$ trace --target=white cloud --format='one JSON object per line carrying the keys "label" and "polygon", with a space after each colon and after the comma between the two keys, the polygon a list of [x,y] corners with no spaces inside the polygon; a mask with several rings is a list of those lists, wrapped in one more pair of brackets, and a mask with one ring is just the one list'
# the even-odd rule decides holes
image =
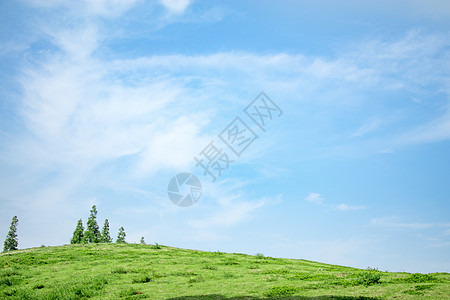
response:
{"label": "white cloud", "polygon": [[322,204],[324,200],[324,198],[318,193],[311,193],[304,199],[307,201],[316,204]]}
{"label": "white cloud", "polygon": [[190,4],[191,0],[161,0],[161,3],[172,13],[179,14],[183,13]]}
{"label": "white cloud", "polygon": [[65,30],[63,29],[55,31],[54,29],[47,29],[47,33],[53,37],[53,42],[62,50],[65,55],[67,59],[73,60],[76,62],[84,59],[86,60],[99,45],[100,39],[98,31],[97,26],[93,24],[89,24],[89,25],[74,29],[69,29]]}
{"label": "white cloud", "polygon": [[[200,132],[214,114],[209,99],[236,99],[238,94],[247,92],[235,87],[266,87],[276,94],[281,95],[295,93],[300,89],[304,95],[315,95],[314,89],[319,89],[330,80],[344,80],[370,83],[376,74],[376,85],[385,67],[379,58],[358,57],[353,61],[348,58],[333,61],[288,54],[261,55],[250,53],[221,53],[193,56],[181,55],[153,56],[128,60],[101,61],[92,57],[101,40],[97,27],[93,24],[68,30],[55,29],[49,34],[62,51],[42,62],[38,68],[25,69],[21,82],[23,87],[24,120],[30,132],[39,138],[33,141],[24,139],[12,148],[21,148],[22,155],[31,155],[34,161],[38,156],[44,166],[46,159],[61,162],[85,161],[86,165],[138,153],[142,159],[141,168],[157,170],[161,168],[186,166],[191,158],[187,155],[178,155],[173,159],[176,149],[183,145],[188,153],[204,142],[207,136],[201,136]],[[448,113],[398,139],[410,143],[428,142],[450,138]],[[395,46],[383,44],[372,44],[369,52],[382,53],[388,57],[414,57],[423,54],[421,50],[414,54],[422,43],[418,34],[408,37]],[[354,135],[361,136],[377,128],[380,123],[375,115],[356,131]],[[324,200],[313,192],[308,200],[319,204]],[[364,61],[369,63],[369,68],[357,67]],[[188,88],[192,81],[202,89]],[[432,44],[435,39],[423,38]],[[34,149],[27,154],[23,153],[26,149]],[[378,52],[379,48],[389,50]],[[318,77],[312,83],[311,77]],[[433,54],[437,50],[428,50]]]}
{"label": "white cloud", "polygon": [[[22,80],[25,94],[23,101],[25,123],[30,131],[36,138],[33,143],[27,147],[38,150],[27,153],[33,157],[38,157],[48,163],[57,162],[69,163],[74,161],[89,162],[93,164],[106,160],[115,159],[125,155],[141,153],[142,160],[141,168],[157,171],[163,166],[183,167],[192,160],[192,151],[206,141],[200,137],[200,129],[207,123],[208,117],[200,113],[191,113],[186,116],[176,114],[182,110],[189,111],[189,101],[182,103],[178,102],[177,108],[172,109],[168,106],[176,101],[176,97],[182,92],[175,87],[159,82],[148,82],[146,86],[138,87],[131,87],[106,79],[101,66],[89,60],[76,66],[62,66],[49,63],[44,67],[48,72],[31,72]],[[178,150],[182,147],[186,150],[186,155],[180,155]],[[31,143],[27,139],[19,142]],[[44,152],[39,150],[49,148]]]}
{"label": "white cloud", "polygon": [[352,205],[344,204],[342,203],[337,205],[326,203],[325,202],[325,198],[324,198],[318,193],[311,193],[304,199],[308,202],[313,203],[319,205],[323,205],[326,207],[340,211],[352,211],[361,210],[366,208],[366,206],[360,205]]}
{"label": "white cloud", "polygon": [[145,171],[153,169],[156,173],[160,168],[156,167],[161,165],[161,168],[169,168],[181,170],[187,169],[192,161],[194,154],[199,152],[199,145],[205,145],[209,142],[207,138],[201,138],[202,121],[195,120],[204,120],[206,116],[197,117],[193,115],[190,117],[180,117],[175,120],[171,120],[170,128],[165,129],[161,128],[150,138],[142,154],[142,159],[139,168]]}
{"label": "white cloud", "polygon": [[366,208],[366,207],[362,205],[352,205],[342,204],[338,204],[337,206],[336,204],[336,209],[340,211],[344,211],[361,210]]}

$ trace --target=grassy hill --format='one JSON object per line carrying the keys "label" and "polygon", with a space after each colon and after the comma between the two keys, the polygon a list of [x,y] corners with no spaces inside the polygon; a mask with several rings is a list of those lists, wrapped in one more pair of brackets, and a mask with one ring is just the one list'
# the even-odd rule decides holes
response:
{"label": "grassy hill", "polygon": [[0,255],[0,299],[7,299],[138,299],[142,298],[157,299],[263,299],[271,298],[288,299],[435,299],[450,299],[450,273],[427,274],[390,273],[373,270],[363,270],[302,260],[272,258],[261,255],[252,256],[241,254],[230,254],[218,252],[205,252],[161,246],[130,244],[99,244],[97,245],[69,245],[57,247],[45,247],[22,250]]}

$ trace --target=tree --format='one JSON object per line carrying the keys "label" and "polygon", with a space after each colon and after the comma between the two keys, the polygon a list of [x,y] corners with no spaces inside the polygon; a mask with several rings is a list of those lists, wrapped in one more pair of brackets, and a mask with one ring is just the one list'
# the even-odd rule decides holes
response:
{"label": "tree", "polygon": [[117,238],[116,243],[126,243],[125,240],[126,234],[123,227],[120,227],[119,230]]}
{"label": "tree", "polygon": [[18,248],[17,229],[18,219],[15,215],[12,219],[11,226],[10,224],[10,229],[4,242],[4,247],[3,251],[5,252],[15,250],[19,249]]}
{"label": "tree", "polygon": [[108,219],[105,219],[104,225],[102,231],[101,238],[101,242],[104,243],[110,243],[112,242],[112,238],[110,236],[109,227],[109,223]]}
{"label": "tree", "polygon": [[81,218],[79,219],[75,230],[73,234],[73,236],[71,240],[71,244],[80,244],[84,242],[84,229]]}
{"label": "tree", "polygon": [[86,230],[84,234],[84,238],[85,242],[90,243],[97,243],[101,242],[101,235],[99,229],[99,227],[96,220],[97,214],[96,206],[94,204],[90,212],[90,216],[87,222],[87,226]]}
{"label": "tree", "polygon": [[140,243],[145,245],[145,242],[144,237],[141,237]]}

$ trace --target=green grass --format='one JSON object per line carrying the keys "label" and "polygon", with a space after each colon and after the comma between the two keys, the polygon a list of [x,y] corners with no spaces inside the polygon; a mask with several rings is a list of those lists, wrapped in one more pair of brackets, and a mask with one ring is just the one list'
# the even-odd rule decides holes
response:
{"label": "green grass", "polygon": [[0,255],[0,299],[176,299],[183,300],[206,299],[233,300],[285,299],[450,299],[450,273],[423,274],[391,273],[371,269],[363,270],[302,260],[271,258],[260,254],[253,256],[241,254],[230,254],[219,252],[206,252],[168,247],[137,244],[99,244],[97,245],[69,245],[58,247],[43,247],[16,251]]}

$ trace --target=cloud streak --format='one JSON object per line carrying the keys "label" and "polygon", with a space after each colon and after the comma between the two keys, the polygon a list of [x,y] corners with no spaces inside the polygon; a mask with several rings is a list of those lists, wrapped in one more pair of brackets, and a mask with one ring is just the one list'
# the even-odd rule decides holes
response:
{"label": "cloud streak", "polygon": [[430,223],[412,222],[414,223],[401,222],[397,221],[398,219],[399,218],[389,217],[387,218],[375,218],[371,220],[371,224],[375,226],[379,226],[388,228],[397,229],[422,229],[443,228],[450,228],[450,223]]}
{"label": "cloud streak", "polygon": [[318,205],[323,205],[326,207],[332,208],[332,209],[340,211],[353,211],[366,209],[367,207],[363,205],[350,205],[342,203],[337,205],[333,204],[327,203],[326,199],[320,194],[318,193],[310,193],[305,199],[305,201]]}
{"label": "cloud streak", "polygon": [[343,204],[339,204],[335,206],[336,209],[340,211],[348,211],[361,210],[366,208],[366,206],[362,205],[353,205]]}

